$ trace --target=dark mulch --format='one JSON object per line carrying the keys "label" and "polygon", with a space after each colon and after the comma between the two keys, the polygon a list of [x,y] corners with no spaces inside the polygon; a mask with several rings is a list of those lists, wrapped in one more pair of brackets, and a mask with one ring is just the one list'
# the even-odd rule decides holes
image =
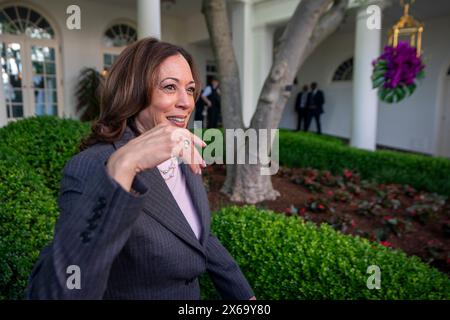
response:
{"label": "dark mulch", "polygon": [[[446,200],[439,205],[431,205],[435,211],[424,222],[413,215],[405,209],[422,203],[431,194],[414,190],[412,195],[402,193],[398,190],[404,190],[405,186],[395,185],[381,185],[373,184],[372,189],[361,188],[360,192],[354,193],[348,192],[351,196],[350,200],[339,201],[330,196],[340,188],[323,186],[319,191],[309,189],[300,183],[294,182],[296,177],[305,175],[304,169],[292,169],[282,168],[278,174],[272,177],[273,187],[280,192],[281,196],[276,201],[264,201],[255,206],[269,209],[287,215],[298,215],[318,224],[327,223],[345,234],[358,235],[396,249],[400,249],[410,255],[416,255],[426,262],[444,272],[450,275],[450,237],[449,232],[450,222],[450,201]],[[207,187],[211,210],[215,211],[225,206],[232,205],[245,205],[241,203],[234,203],[219,191],[225,179],[225,167],[221,165],[211,165],[204,171],[204,180]],[[386,190],[386,198],[394,201],[398,207],[383,207],[368,213],[361,213],[361,203],[375,203],[377,188]],[[356,179],[356,185],[361,183]]]}

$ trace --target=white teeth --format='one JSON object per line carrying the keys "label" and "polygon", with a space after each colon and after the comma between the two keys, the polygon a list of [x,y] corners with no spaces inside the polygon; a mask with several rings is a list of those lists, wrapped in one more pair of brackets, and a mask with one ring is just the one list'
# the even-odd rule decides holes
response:
{"label": "white teeth", "polygon": [[170,117],[168,117],[166,118],[172,121],[182,123],[184,122],[184,118]]}

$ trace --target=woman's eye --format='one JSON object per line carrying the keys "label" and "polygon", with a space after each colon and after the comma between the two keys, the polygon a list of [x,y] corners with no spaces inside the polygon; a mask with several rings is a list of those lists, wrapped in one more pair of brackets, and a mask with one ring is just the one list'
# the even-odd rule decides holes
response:
{"label": "woman's eye", "polygon": [[169,91],[172,91],[176,89],[175,85],[171,84],[169,85],[167,85],[163,88]]}
{"label": "woman's eye", "polygon": [[187,89],[188,92],[192,94],[196,93],[195,92],[195,88],[193,87],[191,87]]}

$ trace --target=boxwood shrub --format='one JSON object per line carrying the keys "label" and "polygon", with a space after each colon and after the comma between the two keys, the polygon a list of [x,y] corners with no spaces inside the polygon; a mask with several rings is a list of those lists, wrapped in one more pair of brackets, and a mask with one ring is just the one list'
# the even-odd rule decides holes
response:
{"label": "boxwood shrub", "polygon": [[75,120],[63,119],[51,116],[38,116],[11,123],[0,130],[0,145],[5,145],[15,149],[19,156],[31,165],[32,171],[44,178],[45,185],[51,189],[55,197],[58,193],[62,170],[66,162],[76,153],[78,145],[82,138],[89,133],[89,125]]}
{"label": "boxwood shrub", "polygon": [[[405,253],[387,248],[358,237],[343,235],[324,223],[320,227],[297,217],[289,217],[264,210],[259,210],[252,206],[238,207],[234,206],[222,209],[212,217],[212,230],[237,261],[256,293],[257,299],[450,299],[450,280],[446,275],[420,261],[417,257],[407,257]],[[381,273],[381,289],[368,289],[367,284],[368,278],[371,274],[367,273],[367,268],[372,265],[379,266]],[[203,299],[214,299],[218,297],[207,277],[203,277],[201,282]]]}
{"label": "boxwood shrub", "polygon": [[51,239],[56,218],[58,213],[55,199],[50,191],[45,185],[42,177],[34,172],[33,168],[20,157],[15,150],[4,146],[0,146],[0,300],[7,299],[18,299],[23,298],[23,292],[26,286],[28,278],[41,250]]}
{"label": "boxwood shrub", "polygon": [[321,170],[329,170],[336,174],[341,173],[345,168],[357,171],[365,179],[371,179],[381,183],[393,183],[408,184],[416,188],[438,193],[445,195],[450,195],[450,159],[383,150],[372,152],[346,146],[342,143],[325,138],[322,142],[320,137],[312,137],[308,134],[282,130],[280,134],[280,164],[289,167],[310,167]]}
{"label": "boxwood shrub", "polygon": [[[409,258],[403,253],[390,250],[362,239],[345,236],[324,225],[320,228],[293,217],[289,218],[266,211],[258,211],[253,207],[223,209],[213,217],[213,230],[237,260],[254,288],[258,298],[277,299],[358,298],[381,299],[450,299],[448,277],[422,263],[416,258]],[[52,117],[37,117],[12,123],[0,130],[0,299],[15,299],[21,297],[32,268],[42,247],[51,240],[54,224],[58,213],[56,202],[59,186],[61,171],[67,160],[76,152],[79,141],[89,130],[89,125],[73,120],[60,119]],[[371,153],[346,147],[337,139],[322,141],[317,137],[286,132],[281,132],[280,149],[282,164],[292,166],[308,166],[336,171],[346,168],[358,170],[363,176],[405,183],[434,190],[450,190],[445,180],[449,176],[448,161],[437,159],[386,152]],[[367,277],[366,270],[369,265],[378,265],[381,269],[381,290],[369,290],[366,286]],[[202,280],[203,294],[211,299],[215,294],[210,283]]]}
{"label": "boxwood shrub", "polygon": [[[282,166],[302,168],[310,167],[321,170],[328,170],[336,174],[341,174],[344,169],[350,169],[359,173],[363,179],[373,180],[379,183],[390,183],[409,184],[415,188],[450,196],[450,160],[446,158],[421,155],[395,151],[382,150],[373,152],[347,146],[342,139],[328,136],[302,132],[297,132],[285,129],[279,129],[279,159]],[[225,147],[223,156],[225,160]]]}

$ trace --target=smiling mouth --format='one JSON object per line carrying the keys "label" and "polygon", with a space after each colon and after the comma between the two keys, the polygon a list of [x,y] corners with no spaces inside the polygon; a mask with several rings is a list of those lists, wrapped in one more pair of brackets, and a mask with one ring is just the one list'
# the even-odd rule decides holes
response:
{"label": "smiling mouth", "polygon": [[179,127],[184,127],[186,119],[186,117],[173,116],[170,116],[166,117],[170,122]]}

